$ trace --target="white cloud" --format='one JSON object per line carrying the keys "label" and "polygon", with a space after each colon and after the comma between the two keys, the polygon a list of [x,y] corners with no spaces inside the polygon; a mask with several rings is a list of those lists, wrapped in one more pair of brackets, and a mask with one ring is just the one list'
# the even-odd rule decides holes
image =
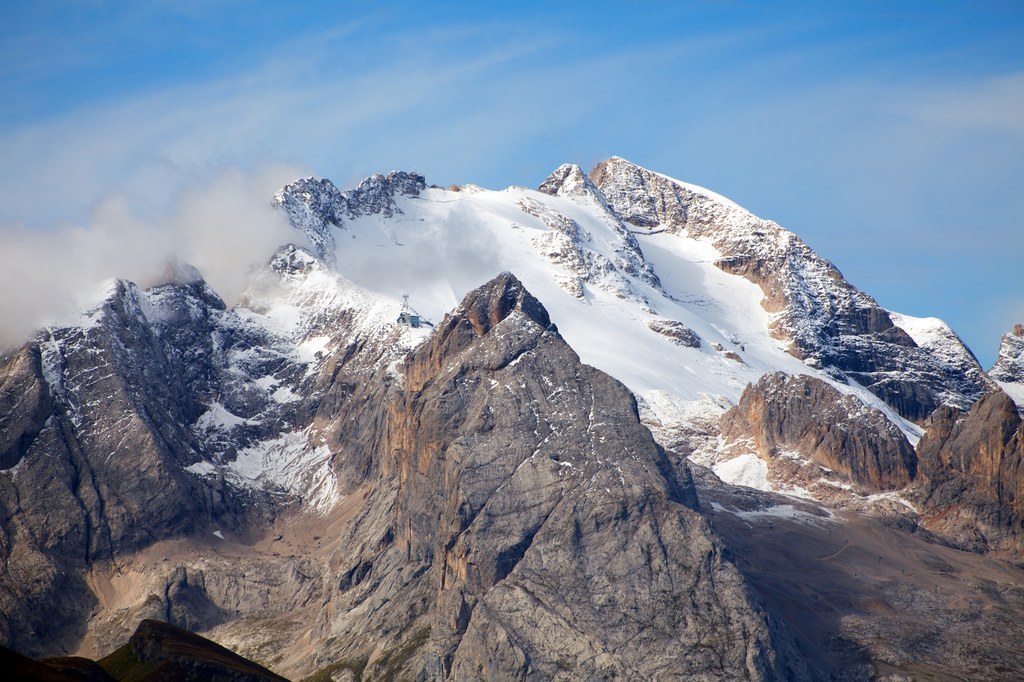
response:
{"label": "white cloud", "polygon": [[183,189],[165,211],[141,210],[127,195],[108,195],[96,204],[88,223],[70,224],[43,230],[0,229],[0,289],[6,293],[0,299],[0,349],[17,344],[41,326],[63,321],[92,303],[100,282],[113,277],[131,280],[143,286],[154,284],[177,262],[195,265],[214,289],[231,305],[242,291],[249,269],[266,261],[280,244],[301,241],[301,234],[290,227],[283,213],[272,208],[270,199],[275,191],[298,175],[295,169],[275,165],[248,174],[231,168]]}

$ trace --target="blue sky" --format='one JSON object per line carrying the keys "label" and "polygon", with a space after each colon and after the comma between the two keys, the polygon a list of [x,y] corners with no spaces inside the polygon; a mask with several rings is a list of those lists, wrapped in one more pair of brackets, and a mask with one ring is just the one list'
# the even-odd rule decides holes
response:
{"label": "blue sky", "polygon": [[1024,317],[1024,2],[537,2],[494,10],[488,3],[273,3],[232,1],[134,2],[42,2],[7,4],[0,35],[0,246],[11,253],[25,236],[79,225],[83,231],[99,227],[112,196],[142,217],[165,212],[181,193],[230,167],[252,174],[272,166],[280,177],[314,173],[346,186],[375,171],[415,169],[436,184],[471,182],[485,186],[536,185],[558,164],[571,161],[587,167],[614,153],[666,174],[713,189],[796,232],[884,306],[914,315],[943,317],[989,365],[1001,334]]}

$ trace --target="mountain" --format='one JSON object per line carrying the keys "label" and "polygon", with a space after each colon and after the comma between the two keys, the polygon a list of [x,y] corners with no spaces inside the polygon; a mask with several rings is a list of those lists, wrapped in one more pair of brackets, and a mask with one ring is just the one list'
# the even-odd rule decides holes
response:
{"label": "mountain", "polygon": [[[793,234],[705,189],[662,176],[615,157],[586,172],[562,165],[535,189],[430,186],[416,173],[377,174],[344,192],[323,178],[297,179],[272,198],[298,232],[253,274],[237,306],[228,308],[195,270],[180,267],[151,289],[113,280],[103,301],[73,323],[49,327],[0,358],[0,627],[2,642],[26,655],[108,655],[146,618],[195,631],[294,678],[317,673],[367,679],[568,678],[853,679],[945,669],[997,679],[1024,664],[994,633],[1019,633],[1024,594],[990,586],[1018,581],[1022,533],[1019,414],[1006,396],[1018,375],[984,370],[944,322],[887,312]],[[863,578],[877,552],[877,581]],[[795,582],[781,557],[808,577]],[[975,649],[950,648],[965,636]],[[413,312],[422,325],[399,324]],[[899,553],[913,546],[914,565]]]}

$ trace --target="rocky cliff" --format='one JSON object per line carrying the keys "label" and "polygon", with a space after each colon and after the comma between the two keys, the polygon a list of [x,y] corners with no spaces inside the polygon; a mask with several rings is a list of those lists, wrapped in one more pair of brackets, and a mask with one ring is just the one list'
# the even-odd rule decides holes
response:
{"label": "rocky cliff", "polygon": [[[80,635],[91,597],[80,583],[81,573],[92,561],[128,552],[166,536],[188,532],[216,518],[230,526],[246,513],[225,489],[205,487],[184,469],[200,459],[200,443],[189,427],[201,414],[200,397],[207,397],[217,377],[209,358],[213,355],[210,318],[221,313],[224,305],[201,283],[161,286],[147,297],[131,284],[116,282],[105,300],[79,327],[51,328],[4,363],[0,407],[0,430],[6,442],[5,471],[0,476],[0,517],[4,531],[0,547],[0,558],[6,567],[0,599],[0,626],[5,640],[34,654],[49,639]],[[151,326],[144,310],[157,299],[169,303],[165,309],[176,313]],[[55,616],[52,605],[63,604]]]}
{"label": "rocky cliff", "polygon": [[967,414],[948,408],[939,409],[930,419],[927,432],[917,448],[926,508],[923,524],[959,546],[971,550],[1001,549],[1020,551],[1024,534],[1024,426],[1016,405],[1004,392],[997,390],[985,396]]}
{"label": "rocky cliff", "polygon": [[[115,642],[136,619],[155,616],[194,628],[231,633],[231,622],[249,623],[247,643],[259,650],[258,622],[322,604],[305,626],[281,626],[313,647],[305,669],[360,662],[366,674],[533,679],[605,674],[626,677],[684,674],[706,680],[807,674],[751,595],[701,515],[688,468],[673,465],[639,422],[635,400],[618,381],[580,363],[538,302],[508,273],[474,292],[398,367],[401,346],[359,331],[357,296],[330,305],[317,260],[285,248],[247,295],[248,310],[226,311],[201,282],[167,285],[145,292],[121,282],[81,326],[52,329],[4,363],[8,468],[4,474],[4,639],[23,651],[46,653],[60,641],[68,651],[89,626],[91,642]],[[332,538],[336,549],[322,561],[277,555],[223,562],[197,558],[201,537],[250,536],[295,502],[317,500],[252,468],[289,452],[267,448],[283,427],[300,430],[307,457],[323,450],[334,463],[333,485],[361,502]],[[252,323],[270,287],[313,301],[298,338],[310,338],[328,325],[337,330],[314,359],[271,352],[287,335],[279,326]],[[165,553],[163,562],[127,579],[154,551]],[[65,616],[43,618],[60,602]],[[310,396],[292,400],[292,388]]]}
{"label": "rocky cliff", "polygon": [[739,445],[749,442],[755,452],[774,469],[786,469],[774,473],[777,478],[806,487],[851,484],[861,489],[873,491],[900,489],[909,485],[916,475],[917,463],[914,449],[900,430],[881,412],[865,405],[854,397],[843,394],[823,381],[810,376],[769,373],[745,390],[738,404],[721,417],[722,436],[728,442],[734,443],[733,449],[743,450]]}
{"label": "rocky cliff", "polygon": [[[144,291],[129,282],[112,282],[105,301],[83,316],[79,324],[49,328],[3,362],[0,377],[0,430],[4,445],[0,487],[0,558],[8,569],[0,579],[0,630],[6,642],[31,654],[52,652],[55,646],[71,649],[83,633],[96,597],[82,582],[82,574],[97,562],[117,562],[162,540],[217,531],[233,533],[264,526],[283,510],[301,508],[312,511],[337,500],[337,477],[329,466],[330,451],[311,442],[319,397],[315,390],[322,361],[312,350],[332,348],[322,329],[369,310],[355,294],[338,301],[339,289],[315,259],[289,246],[276,256],[246,294],[247,308],[229,311],[201,279],[173,282]],[[140,610],[192,627],[213,622],[185,609],[179,619],[173,618],[177,580],[170,576],[157,607]],[[344,352],[351,340],[343,330],[330,338]],[[361,342],[391,333],[376,326]],[[58,617],[51,614],[54,603],[62,603]],[[351,324],[348,333],[359,334],[361,327]]]}

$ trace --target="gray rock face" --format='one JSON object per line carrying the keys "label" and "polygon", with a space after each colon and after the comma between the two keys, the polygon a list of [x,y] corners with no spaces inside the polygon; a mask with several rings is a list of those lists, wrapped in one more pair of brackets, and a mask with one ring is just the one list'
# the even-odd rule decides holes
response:
{"label": "gray rock face", "polygon": [[560,679],[607,676],[642,678],[681,676],[696,679],[767,679],[791,674],[767,624],[696,510],[698,504],[687,468],[675,470],[639,422],[632,397],[616,380],[583,365],[558,335],[542,306],[509,274],[467,295],[465,301],[405,363],[403,385],[392,387],[377,438],[377,478],[356,521],[343,533],[342,546],[359,549],[340,556],[339,596],[333,601],[335,643],[320,652],[321,665],[366,657],[365,675],[439,676],[445,678]]}
{"label": "gray rock face", "polygon": [[130,639],[127,646],[133,659],[132,663],[141,668],[159,668],[162,679],[203,680],[210,682],[287,682],[284,678],[212,642],[192,633],[156,620],[143,620]]}
{"label": "gray rock face", "polygon": [[852,286],[830,262],[818,256],[796,236],[771,222],[759,219],[729,201],[675,182],[616,157],[597,165],[589,176],[606,202],[624,221],[639,228],[676,233],[709,240],[722,254],[716,265],[729,273],[739,274],[760,286],[764,293],[763,307],[774,314],[771,333],[790,342],[790,353],[809,364],[858,381],[907,418],[920,422],[942,403],[966,409],[989,388],[989,382],[969,350],[956,339],[953,361],[944,361],[918,345],[871,297]]}
{"label": "gray rock face", "polygon": [[[538,191],[555,196],[563,196],[579,201],[589,201],[598,206],[608,223],[615,229],[619,242],[614,263],[600,264],[610,273],[616,269],[628,275],[636,277],[656,288],[661,288],[660,280],[651,265],[647,262],[635,236],[608,204],[604,197],[585,173],[576,164],[564,164],[557,169],[538,187]],[[578,232],[570,233],[563,229],[559,230],[570,237],[573,245],[589,240],[589,235]],[[618,283],[623,297],[631,293],[623,283]],[[553,228],[560,229],[549,221],[545,220]],[[531,212],[528,207],[523,206],[524,210]],[[542,211],[544,207],[536,207]],[[606,267],[613,264],[614,268]]]}
{"label": "gray rock face", "polygon": [[[776,372],[767,374],[745,390],[739,403],[721,417],[721,432],[725,439],[735,441],[752,438],[757,452],[774,466],[798,467],[789,453],[808,459],[811,465],[802,477],[810,484],[822,477],[821,466],[838,475],[839,479],[867,490],[888,490],[906,487],[915,478],[917,465],[914,450],[900,430],[879,411],[863,404],[855,398],[843,395],[826,383],[813,377]],[[790,480],[801,480],[797,472],[791,472]]]}
{"label": "gray rock face", "polygon": [[39,346],[24,346],[13,358],[9,359],[4,368],[4,374],[0,380],[0,413],[6,416],[0,421],[0,469],[9,470],[19,463],[30,445],[40,433],[51,415],[52,405],[49,390],[42,374]]}
{"label": "gray rock face", "polygon": [[1018,324],[1008,333],[1002,337],[997,359],[989,374],[994,379],[998,381],[1018,383],[1024,384],[1024,324]]}
{"label": "gray rock face", "polygon": [[926,513],[921,523],[961,548],[977,551],[1000,549],[1019,551],[1024,544],[1024,424],[1015,404],[1004,392],[997,390],[985,396],[966,414],[947,407],[937,411],[929,421],[928,430],[918,446],[918,453]]}

